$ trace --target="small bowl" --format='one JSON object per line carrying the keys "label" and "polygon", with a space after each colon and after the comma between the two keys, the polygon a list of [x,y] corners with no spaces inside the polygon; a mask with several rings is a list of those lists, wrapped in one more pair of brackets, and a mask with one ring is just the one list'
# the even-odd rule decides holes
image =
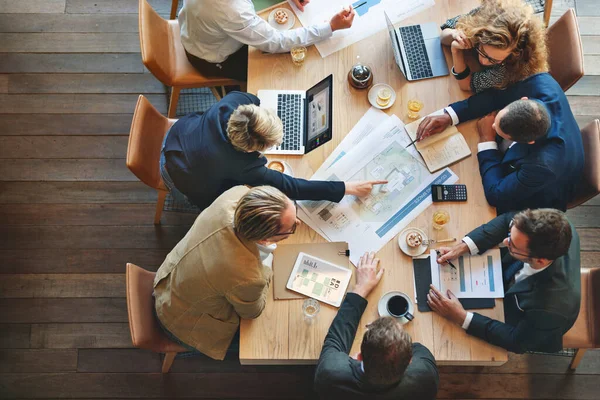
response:
{"label": "small bowl", "polygon": [[[378,109],[384,110],[390,108],[394,103],[396,99],[396,94],[393,88],[385,83],[380,83],[372,86],[368,93],[368,100],[372,106]],[[378,94],[379,90],[384,89],[382,88],[386,88],[391,91],[392,94],[389,103],[385,106],[380,106],[377,102]]]}
{"label": "small bowl", "polygon": [[[293,171],[290,165],[286,162],[282,160],[270,160],[267,164],[267,168],[280,172],[289,176],[293,177]],[[280,165],[283,167],[283,171],[279,168],[274,168],[271,166],[275,164],[276,165]]]}

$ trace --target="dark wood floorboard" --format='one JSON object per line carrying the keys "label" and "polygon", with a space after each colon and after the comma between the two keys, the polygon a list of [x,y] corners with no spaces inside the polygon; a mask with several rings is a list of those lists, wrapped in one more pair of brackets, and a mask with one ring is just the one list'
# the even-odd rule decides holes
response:
{"label": "dark wood floorboard", "polygon": [[[174,399],[316,399],[312,389],[314,366],[241,366],[234,351],[221,362],[203,356],[176,360],[169,375],[160,374],[161,356],[132,346],[129,329],[124,286],[125,264],[131,262],[155,272],[167,254],[185,234],[196,215],[164,212],[161,227],[152,225],[157,193],[136,179],[124,164],[132,114],[139,94],[144,94],[164,114],[167,109],[167,90],[142,66],[138,35],[137,0],[0,0],[0,398],[21,399]],[[528,399],[567,400],[600,399],[600,350],[588,351],[575,374],[567,372],[570,358],[546,355],[510,355],[508,363],[499,367],[440,367],[441,383],[438,399]],[[586,76],[568,91],[569,102],[581,128],[600,115],[600,14],[597,0],[554,0],[553,21],[571,6],[577,9],[584,49]],[[600,267],[600,196],[567,213],[582,238],[582,267]],[[149,0],[163,17],[169,13],[172,0]]]}

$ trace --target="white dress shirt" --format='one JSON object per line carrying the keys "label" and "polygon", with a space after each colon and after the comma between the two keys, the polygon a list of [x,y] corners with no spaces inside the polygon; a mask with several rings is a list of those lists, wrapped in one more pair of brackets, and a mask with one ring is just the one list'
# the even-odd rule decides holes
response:
{"label": "white dress shirt", "polygon": [[332,30],[329,22],[305,28],[299,28],[286,31],[278,31],[257,15],[251,0],[185,0],[179,15],[180,30],[182,43],[187,52],[206,61],[213,63],[219,63],[225,61],[229,56],[237,51],[245,44],[255,47],[263,51],[272,53],[286,52],[296,45],[310,45],[332,36]]}
{"label": "white dress shirt", "polygon": [[259,254],[262,264],[267,267],[272,268],[273,258],[274,258],[272,253],[276,250],[277,246],[277,244],[273,243],[269,245],[263,245],[256,243],[256,245],[259,251]]}
{"label": "white dress shirt", "polygon": [[[515,274],[515,283],[518,283],[526,278],[541,272],[550,266],[552,263],[545,267],[540,269],[533,269],[528,263],[524,263],[524,267]],[[475,255],[478,254],[479,250],[477,246],[469,236],[465,236],[462,240],[469,248],[471,255]],[[469,328],[471,321],[473,317],[473,313],[467,311],[467,315],[461,327],[466,330]]]}

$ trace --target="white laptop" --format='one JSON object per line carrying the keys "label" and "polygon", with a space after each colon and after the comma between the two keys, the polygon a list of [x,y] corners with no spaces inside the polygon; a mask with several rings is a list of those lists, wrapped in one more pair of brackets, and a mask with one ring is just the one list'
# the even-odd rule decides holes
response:
{"label": "white laptop", "polygon": [[289,90],[259,90],[257,95],[260,100],[261,106],[276,110],[279,117],[282,121],[284,133],[282,144],[267,150],[264,154],[301,155],[306,154],[332,139],[333,119],[332,113],[333,109],[333,75],[330,75],[307,91]]}

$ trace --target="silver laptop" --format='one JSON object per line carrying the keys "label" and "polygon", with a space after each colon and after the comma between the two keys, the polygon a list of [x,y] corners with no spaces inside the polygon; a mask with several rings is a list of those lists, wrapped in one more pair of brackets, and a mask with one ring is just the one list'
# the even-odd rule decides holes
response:
{"label": "silver laptop", "polygon": [[433,22],[419,25],[403,26],[395,29],[388,15],[384,11],[386,19],[396,62],[401,71],[408,81],[411,81],[449,75],[449,72],[441,45],[440,36],[438,32],[438,26]]}
{"label": "silver laptop", "polygon": [[279,117],[282,121],[284,133],[282,144],[267,150],[265,154],[303,155],[332,140],[333,120],[333,75],[330,75],[307,91],[289,90],[259,90],[257,94],[262,106],[276,110]]}

